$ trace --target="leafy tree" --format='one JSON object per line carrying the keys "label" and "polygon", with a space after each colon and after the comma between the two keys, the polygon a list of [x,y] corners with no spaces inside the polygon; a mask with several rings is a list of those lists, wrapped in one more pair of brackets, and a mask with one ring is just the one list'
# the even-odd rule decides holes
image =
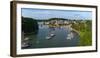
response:
{"label": "leafy tree", "polygon": [[33,33],[31,32],[37,33],[38,29],[38,25],[37,20],[30,18],[26,17],[22,17],[22,31],[27,34],[28,33]]}

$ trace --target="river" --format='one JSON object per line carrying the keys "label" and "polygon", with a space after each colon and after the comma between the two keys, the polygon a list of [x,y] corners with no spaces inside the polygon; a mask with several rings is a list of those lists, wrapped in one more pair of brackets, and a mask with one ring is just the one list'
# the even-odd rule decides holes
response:
{"label": "river", "polygon": [[[30,49],[33,48],[31,49],[36,48],[47,48],[60,47],[69,47],[78,46],[79,42],[79,37],[78,33],[74,32],[72,32],[70,27],[68,26],[62,26],[59,28],[49,28],[48,25],[39,25],[39,29],[37,34],[36,35],[32,34],[25,37],[26,38],[30,39],[28,41],[29,45],[30,44],[27,48],[22,48],[25,49]],[[50,39],[47,39],[47,36],[48,38],[51,33],[52,33],[56,36],[54,36]]]}

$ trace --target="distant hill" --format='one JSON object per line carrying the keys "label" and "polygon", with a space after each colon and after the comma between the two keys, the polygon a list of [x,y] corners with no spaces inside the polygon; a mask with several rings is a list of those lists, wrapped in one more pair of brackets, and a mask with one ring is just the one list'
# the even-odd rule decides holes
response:
{"label": "distant hill", "polygon": [[42,19],[44,20],[40,19],[42,20],[36,20],[40,22],[42,21],[46,21],[57,20],[70,20],[70,19],[58,18],[51,18],[47,19]]}
{"label": "distant hill", "polygon": [[70,19],[60,18],[51,18],[48,20],[68,20]]}

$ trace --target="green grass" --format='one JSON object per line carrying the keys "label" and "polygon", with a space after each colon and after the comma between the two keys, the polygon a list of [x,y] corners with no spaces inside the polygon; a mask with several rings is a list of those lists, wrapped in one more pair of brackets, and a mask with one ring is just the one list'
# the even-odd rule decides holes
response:
{"label": "green grass", "polygon": [[79,32],[80,39],[79,46],[88,46],[92,45],[92,25],[91,27],[92,23],[91,25],[92,21],[87,21],[83,23],[81,22],[77,22],[77,24],[72,23],[72,28],[73,28]]}
{"label": "green grass", "polygon": [[92,33],[93,32],[89,31],[84,32],[80,31],[80,41],[79,45],[82,46],[88,46],[92,45]]}

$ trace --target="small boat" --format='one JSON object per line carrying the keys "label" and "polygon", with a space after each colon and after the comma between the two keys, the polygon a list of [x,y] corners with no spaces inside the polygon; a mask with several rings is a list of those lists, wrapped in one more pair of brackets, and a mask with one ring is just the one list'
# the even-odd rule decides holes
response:
{"label": "small boat", "polygon": [[72,33],[68,34],[68,35],[66,39],[70,39],[70,41],[73,37],[73,33]]}
{"label": "small boat", "polygon": [[46,39],[51,39],[51,37],[47,36]]}
{"label": "small boat", "polygon": [[26,48],[31,46],[30,45],[26,43],[23,43],[22,46],[22,48]]}
{"label": "small boat", "polygon": [[71,40],[71,37],[67,37],[67,39]]}
{"label": "small boat", "polygon": [[24,40],[28,40],[30,39],[26,37]]}
{"label": "small boat", "polygon": [[51,37],[55,36],[55,34],[50,34]]}
{"label": "small boat", "polygon": [[55,36],[55,34],[50,34],[50,36],[48,36],[45,38],[49,40],[50,39],[53,39],[51,38]]}

